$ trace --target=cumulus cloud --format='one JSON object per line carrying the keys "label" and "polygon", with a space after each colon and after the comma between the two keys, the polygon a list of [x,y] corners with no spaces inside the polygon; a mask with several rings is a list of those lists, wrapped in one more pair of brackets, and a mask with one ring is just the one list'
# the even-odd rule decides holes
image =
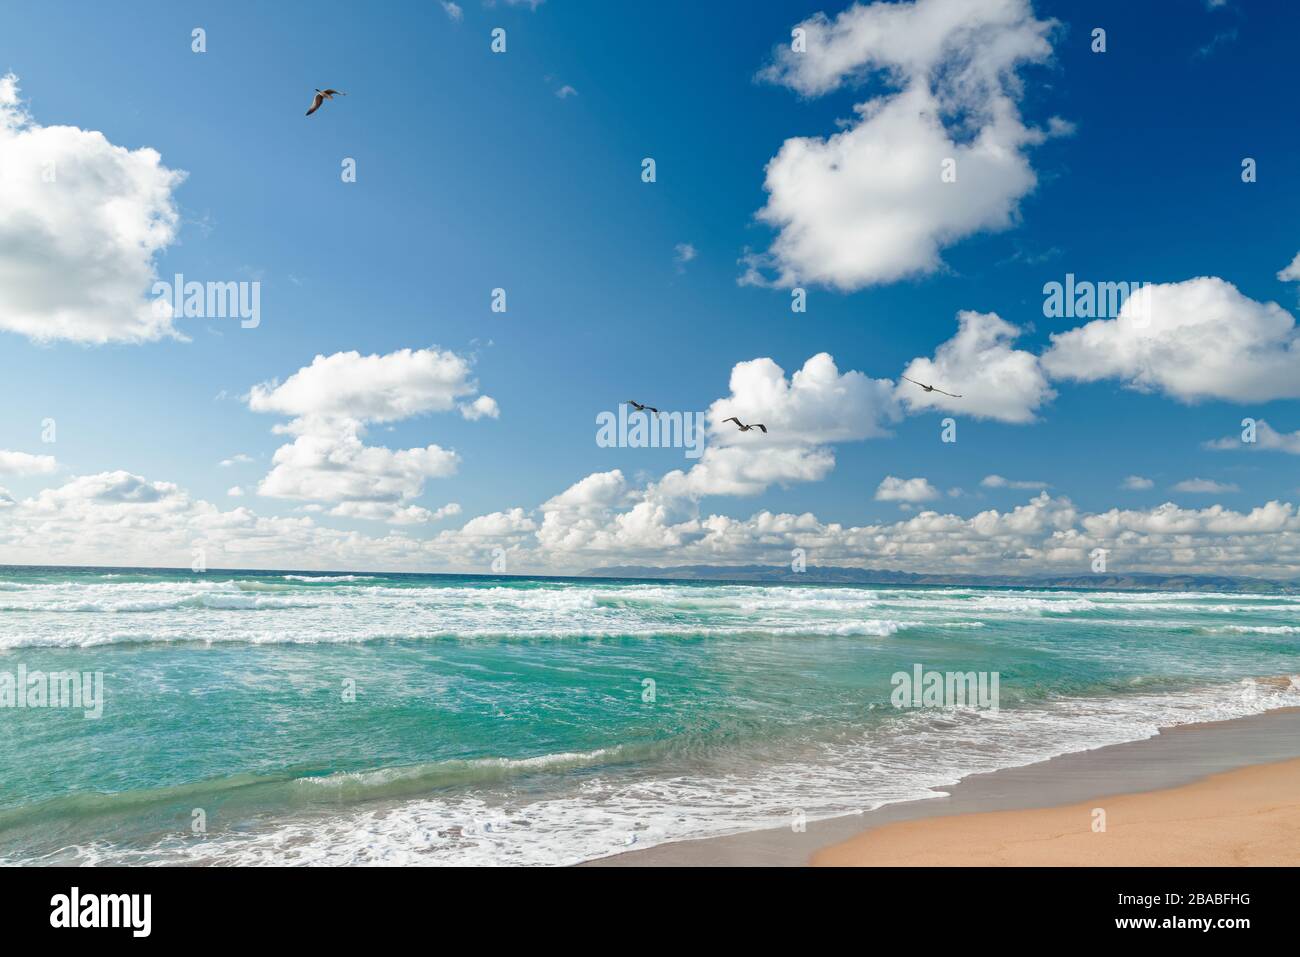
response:
{"label": "cumulus cloud", "polygon": [[251,463],[254,459],[250,456],[243,453],[238,453],[226,459],[222,460],[218,463],[220,467],[231,467],[235,465]]}
{"label": "cumulus cloud", "polygon": [[53,473],[57,468],[57,463],[54,457],[46,455],[37,455],[21,452],[0,449],[0,474],[27,476]]}
{"label": "cumulus cloud", "polygon": [[1174,491],[1196,494],[1219,494],[1239,491],[1239,486],[1229,483],[1222,483],[1212,480],[1201,478],[1191,478],[1179,482],[1172,486]]}
{"label": "cumulus cloud", "polygon": [[[834,468],[833,444],[889,435],[887,425],[900,417],[891,381],[871,379],[859,371],[840,372],[832,356],[824,352],[813,356],[789,377],[770,357],[736,363],[730,375],[730,395],[711,404],[705,415],[710,428],[709,443],[699,461],[687,471],[671,471],[652,486],[651,495],[664,503],[713,495],[756,495],[773,485],[821,480]],[[741,432],[724,420],[733,416],[748,424],[763,423],[768,431]]]}
{"label": "cumulus cloud", "polygon": [[[900,418],[891,380],[873,380],[858,370],[840,373],[833,357],[824,351],[809,358],[802,367],[787,379],[783,369],[768,357],[736,363],[730,377],[730,395],[714,402],[706,414],[712,430],[710,441],[732,446],[819,445],[887,436],[888,424]],[[723,419],[734,416],[747,423],[760,422],[768,427],[767,435],[739,432]]]}
{"label": "cumulus cloud", "polygon": [[436,445],[400,450],[364,445],[359,428],[349,423],[341,423],[336,430],[311,432],[297,436],[293,442],[282,446],[274,453],[271,470],[258,486],[258,493],[268,497],[339,502],[343,501],[403,503],[422,494],[425,480],[454,475],[459,465],[459,454]]}
{"label": "cumulus cloud", "polygon": [[[616,471],[589,476],[543,504],[541,526],[521,506],[474,517],[460,527],[423,540],[395,531],[378,536],[321,527],[309,517],[266,518],[243,506],[226,511],[191,497],[176,485],[118,471],[80,477],[21,501],[0,491],[0,563],[24,563],[34,554],[51,563],[188,566],[195,547],[203,547],[209,567],[486,570],[495,556],[507,555],[509,571],[581,571],[600,564],[786,564],[792,548],[801,547],[816,564],[926,571],[1033,575],[1087,571],[1092,548],[1107,547],[1113,572],[1219,573],[1229,566],[1236,574],[1287,577],[1300,574],[1300,521],[1295,504],[1273,501],[1243,512],[1216,505],[1191,510],[1168,502],[1152,509],[1081,513],[1067,498],[1043,493],[1009,510],[988,509],[967,517],[925,509],[898,521],[853,526],[824,522],[812,514],[758,512],[745,519],[716,514],[679,517],[636,490]],[[569,521],[549,521],[551,515],[569,515]]]}
{"label": "cumulus cloud", "polygon": [[1297,253],[1295,257],[1288,265],[1278,272],[1277,279],[1284,281],[1300,281],[1300,253]]}
{"label": "cumulus cloud", "polygon": [[981,486],[988,488],[1004,488],[1022,490],[1037,490],[1049,488],[1049,484],[1045,482],[1032,480],[1010,480],[992,473],[981,480]]}
{"label": "cumulus cloud", "polygon": [[1154,481],[1145,477],[1134,475],[1130,475],[1125,478],[1122,484],[1122,488],[1129,490],[1148,490],[1154,487]]}
{"label": "cumulus cloud", "polygon": [[1290,433],[1280,433],[1264,420],[1260,419],[1255,424],[1255,436],[1253,442],[1244,442],[1240,434],[1205,442],[1205,448],[1222,451],[1237,450],[1262,451],[1279,451],[1291,454],[1300,454],[1300,430]]}
{"label": "cumulus cloud", "polygon": [[423,493],[426,480],[454,475],[459,465],[459,454],[436,445],[399,450],[367,445],[363,440],[366,426],[459,407],[462,416],[469,420],[500,415],[494,399],[485,395],[460,403],[478,391],[466,358],[432,348],[363,356],[355,351],[317,357],[282,383],[274,382],[254,386],[247,397],[250,409],[294,417],[275,430],[295,436],[291,443],[279,447],[272,458],[272,469],[257,487],[262,496],[336,503],[331,515],[387,521],[397,524],[431,521],[444,516],[412,503]]}
{"label": "cumulus cloud", "polygon": [[1240,293],[1234,285],[1216,277],[1200,277],[1182,282],[1147,286],[1127,299],[1116,319],[1098,319],[1076,329],[1053,335],[1051,348],[1042,356],[1042,365],[1053,378],[1083,381],[1114,379],[1135,390],[1162,393],[1186,404],[1214,398],[1238,403],[1300,397],[1300,338],[1292,315],[1275,302],[1260,303]]}
{"label": "cumulus cloud", "polygon": [[404,506],[389,502],[348,500],[343,502],[329,510],[328,514],[336,517],[355,518],[385,522],[397,525],[412,525],[440,521],[460,514],[462,508],[456,503],[450,503],[435,510],[413,505]]}
{"label": "cumulus cloud", "polygon": [[50,563],[190,567],[195,548],[202,548],[209,567],[324,568],[357,567],[413,567],[428,560],[423,542],[397,537],[374,538],[323,528],[308,518],[262,518],[243,506],[225,512],[208,502],[197,500],[173,483],[154,481],[123,471],[77,477],[22,501],[13,502],[0,521],[0,562],[17,563],[37,554]]}
{"label": "cumulus cloud", "polygon": [[460,404],[459,409],[462,416],[467,420],[474,421],[485,417],[495,419],[500,415],[499,407],[495,399],[486,395],[481,395],[471,402]]}
{"label": "cumulus cloud", "polygon": [[19,96],[18,77],[10,74],[0,78],[0,328],[40,341],[69,340],[87,343],[137,342],[178,335],[169,314],[157,315],[147,294],[156,276],[155,255],[176,241],[179,217],[173,194],[185,175],[163,166],[159,152],[148,147],[132,150],[111,143],[103,133],[70,126],[44,126],[26,112]]}
{"label": "cumulus cloud", "polygon": [[[633,488],[619,470],[591,474],[542,505],[543,519],[537,538],[546,548],[614,554],[683,547],[707,532],[699,519],[700,500],[710,496],[753,496],[774,486],[822,480],[835,466],[834,444],[888,435],[887,424],[900,418],[890,380],[872,380],[859,371],[840,372],[832,356],[820,352],[789,376],[770,357],[736,363],[730,375],[730,395],[711,404],[705,415],[710,429],[709,443],[698,461],[687,470],[673,470],[642,488]],[[769,432],[742,432],[723,420],[734,416],[747,423],[764,423]]]}
{"label": "cumulus cloud", "polygon": [[894,501],[912,503],[927,501],[940,497],[938,491],[929,481],[922,477],[903,479],[893,476],[886,476],[879,485],[874,496],[877,501]]}
{"label": "cumulus cloud", "polygon": [[452,0],[440,0],[442,7],[450,19],[455,22],[459,22],[463,20],[463,8]]}
{"label": "cumulus cloud", "polygon": [[675,470],[666,474],[654,486],[655,492],[663,498],[698,498],[711,495],[742,496],[758,495],[774,485],[821,481],[833,470],[835,462],[834,452],[828,448],[808,448],[794,445],[773,448],[708,447],[698,462],[687,471]]}
{"label": "cumulus cloud", "polygon": [[282,383],[272,382],[253,386],[248,398],[250,409],[260,412],[272,412],[300,418],[311,417],[385,423],[429,412],[450,410],[459,398],[478,392],[469,361],[458,354],[433,348],[417,350],[405,349],[382,355],[363,356],[355,351],[316,356],[310,365],[299,370]]}
{"label": "cumulus cloud", "polygon": [[962,396],[958,398],[921,390],[913,383],[900,381],[896,393],[912,412],[938,410],[1018,424],[1034,422],[1038,408],[1055,397],[1035,355],[1012,347],[1021,330],[994,314],[963,311],[958,314],[958,333],[939,346],[933,358],[917,357],[910,362],[903,374],[907,378]]}
{"label": "cumulus cloud", "polygon": [[[848,129],[825,138],[797,137],[786,140],[766,169],[765,187],[770,197],[757,217],[779,231],[768,253],[747,257],[749,269],[741,281],[787,286],[817,282],[847,291],[939,270],[942,249],[977,232],[1003,230],[1016,222],[1019,201],[1035,188],[1037,179],[1025,151],[1050,135],[1068,133],[1070,125],[1058,120],[1046,132],[1026,126],[1019,115],[1020,67],[1050,59],[1053,22],[1035,19],[1029,0],[917,0],[913,2],[855,4],[832,19],[819,12],[798,25],[806,34],[806,52],[795,53],[787,42],[777,48],[774,62],[759,76],[812,97],[879,76],[894,91],[856,105],[856,119]],[[944,181],[940,175],[950,161],[956,181]]]}
{"label": "cumulus cloud", "polygon": [[503,557],[508,561],[503,570],[511,573],[523,571],[530,565],[534,568],[538,567],[533,547],[538,525],[522,508],[517,507],[474,517],[459,529],[443,531],[428,543],[428,552],[442,561],[465,567],[488,569],[496,558]]}

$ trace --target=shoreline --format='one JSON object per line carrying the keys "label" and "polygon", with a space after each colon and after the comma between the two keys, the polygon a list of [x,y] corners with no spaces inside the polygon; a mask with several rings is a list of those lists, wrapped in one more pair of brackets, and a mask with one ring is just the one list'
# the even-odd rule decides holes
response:
{"label": "shoreline", "polygon": [[[748,831],[725,836],[673,842],[583,862],[582,866],[807,866],[824,853],[818,863],[836,865],[874,862],[860,855],[870,852],[883,865],[903,863],[910,850],[918,855],[928,854],[937,833],[949,845],[978,836],[985,850],[1007,846],[998,836],[1009,828],[1059,829],[1059,819],[1050,816],[1085,802],[1105,798],[1128,818],[1134,811],[1151,818],[1157,791],[1167,804],[1173,794],[1181,807],[1194,799],[1204,811],[1209,792],[1216,793],[1219,811],[1231,810],[1232,793],[1290,779],[1285,764],[1290,761],[1300,781],[1300,707],[1283,707],[1243,718],[1162,728],[1156,736],[1085,751],[1073,752],[1032,764],[966,776],[953,786],[938,788],[934,798],[888,804],[871,811],[808,822],[806,831],[797,833],[788,828]],[[1213,779],[1243,769],[1258,772],[1227,784]],[[1189,785],[1202,789],[1189,796],[1182,793]],[[1300,821],[1300,799],[1293,806]],[[1087,837],[1096,837],[1085,820]]]}

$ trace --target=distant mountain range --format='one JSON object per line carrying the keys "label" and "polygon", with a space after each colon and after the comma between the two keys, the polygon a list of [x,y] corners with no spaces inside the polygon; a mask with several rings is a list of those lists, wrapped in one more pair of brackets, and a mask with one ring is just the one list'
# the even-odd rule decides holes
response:
{"label": "distant mountain range", "polygon": [[1300,583],[1218,575],[1094,574],[1030,577],[914,573],[895,570],[810,565],[804,572],[794,572],[787,566],[745,565],[741,566],[695,565],[664,567],[623,565],[595,568],[585,573],[590,577],[717,581],[926,585],[1047,588],[1129,591],[1194,591],[1272,594],[1300,594]]}

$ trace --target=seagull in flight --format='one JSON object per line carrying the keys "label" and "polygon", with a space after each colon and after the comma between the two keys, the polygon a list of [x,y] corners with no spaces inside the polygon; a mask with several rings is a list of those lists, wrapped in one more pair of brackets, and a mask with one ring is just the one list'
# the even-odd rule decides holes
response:
{"label": "seagull in flight", "polygon": [[741,432],[746,432],[756,428],[760,430],[765,434],[767,433],[766,425],[756,423],[748,425],[742,423],[735,417],[731,417],[723,420],[723,422],[735,422]]}
{"label": "seagull in flight", "polygon": [[656,408],[641,404],[633,400],[627,400],[627,404],[633,406],[636,411],[648,411],[656,414],[657,415],[662,415],[662,413]]}
{"label": "seagull in flight", "polygon": [[320,108],[320,107],[326,99],[333,99],[335,95],[348,95],[345,93],[332,89],[320,90],[318,87],[315,91],[316,94],[310,108],[305,115],[309,116]]}
{"label": "seagull in flight", "polygon": [[932,385],[928,385],[911,379],[905,375],[900,377],[919,386],[927,393],[937,392],[950,397],[961,398],[961,395],[949,393]]}

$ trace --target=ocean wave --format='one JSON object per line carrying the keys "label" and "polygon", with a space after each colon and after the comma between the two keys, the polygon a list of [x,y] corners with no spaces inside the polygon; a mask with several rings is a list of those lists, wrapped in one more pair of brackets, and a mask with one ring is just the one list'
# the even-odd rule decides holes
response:
{"label": "ocean wave", "polygon": [[[42,863],[282,865],[566,865],[638,847],[788,825],[794,808],[804,811],[807,821],[862,812],[892,803],[936,797],[965,776],[1034,763],[1056,756],[1154,736],[1163,728],[1242,717],[1296,704],[1300,695],[1263,684],[1248,697],[1235,685],[1220,685],[1167,694],[1136,694],[1103,698],[1061,698],[1034,710],[908,712],[854,739],[824,744],[814,760],[768,762],[734,771],[625,775],[600,751],[469,762],[475,773],[537,761],[541,769],[592,768],[578,784],[557,790],[512,790],[503,795],[482,787],[377,802],[339,811],[307,808],[191,841],[171,833],[142,848],[92,842],[45,854]],[[321,790],[332,799],[351,786],[368,796],[384,795],[396,784],[448,772],[446,767],[365,771],[291,782],[297,793]]]}
{"label": "ocean wave", "polygon": [[1215,633],[1261,634],[1272,635],[1285,635],[1300,634],[1300,626],[1276,625],[1226,625],[1220,627],[1207,629]]}
{"label": "ocean wave", "polygon": [[310,583],[338,583],[376,580],[378,576],[347,574],[349,575],[321,576],[297,575],[282,575],[283,580]]}
{"label": "ocean wave", "polygon": [[303,608],[318,607],[315,603],[300,600],[263,597],[250,595],[204,593],[159,600],[121,600],[0,603],[0,612],[87,613],[113,614],[163,612],[187,608],[203,608],[215,610],[253,610]]}

